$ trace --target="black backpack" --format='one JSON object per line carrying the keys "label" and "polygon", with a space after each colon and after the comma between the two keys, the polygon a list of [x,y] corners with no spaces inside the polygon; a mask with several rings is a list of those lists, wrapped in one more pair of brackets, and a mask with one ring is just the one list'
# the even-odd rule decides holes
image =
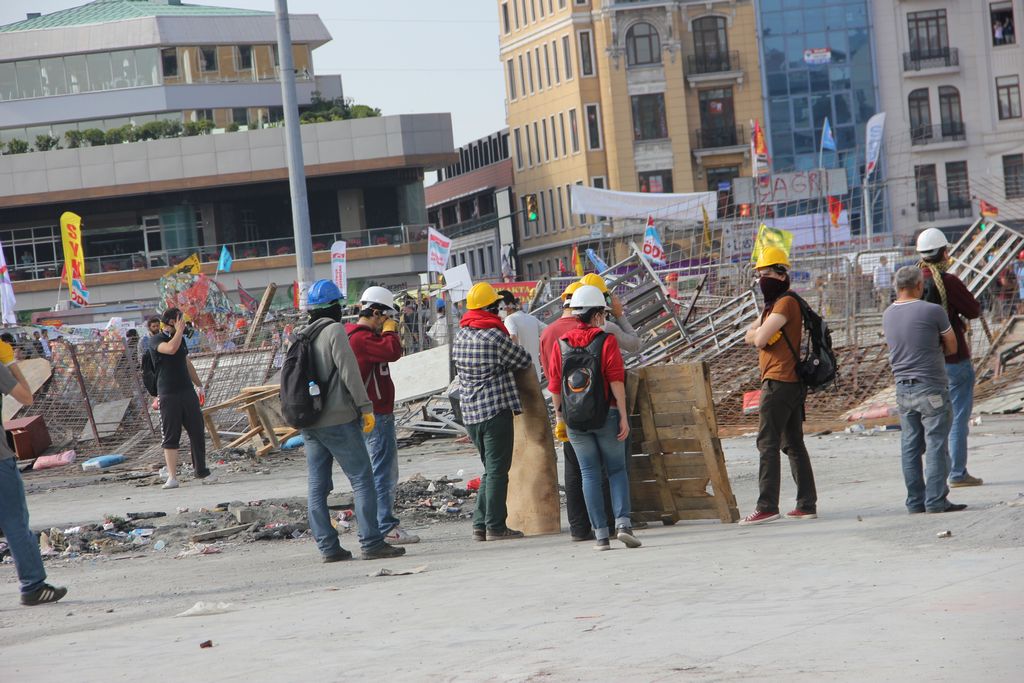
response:
{"label": "black backpack", "polygon": [[838,370],[837,360],[833,349],[832,335],[825,320],[814,311],[803,298],[793,292],[786,292],[781,296],[792,296],[799,303],[805,334],[805,352],[802,359],[782,329],[783,338],[796,359],[796,372],[799,379],[811,393],[825,389],[835,381]]}
{"label": "black backpack", "polygon": [[609,412],[609,405],[602,370],[602,351],[607,333],[601,331],[586,347],[573,347],[564,339],[559,340],[562,362],[562,375],[561,388],[563,417],[568,427],[577,431],[588,431],[598,429],[604,426]]}
{"label": "black backpack", "polygon": [[[304,331],[292,335],[291,342],[282,366],[280,395],[282,414],[287,423],[294,428],[308,427],[317,421],[323,408],[323,403],[327,389],[337,369],[333,367],[326,382],[321,382],[316,378],[313,360],[313,343],[318,334],[331,325],[323,325],[309,333]],[[310,382],[314,382],[321,392],[319,396],[310,395]]]}
{"label": "black backpack", "polygon": [[142,379],[145,388],[150,395],[154,397],[158,396],[158,361],[154,359],[154,355],[158,352],[147,348],[141,360]]}

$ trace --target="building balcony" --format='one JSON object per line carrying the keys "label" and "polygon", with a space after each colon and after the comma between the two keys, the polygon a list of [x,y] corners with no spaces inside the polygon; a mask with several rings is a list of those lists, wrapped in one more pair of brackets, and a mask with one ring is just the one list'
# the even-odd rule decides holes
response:
{"label": "building balcony", "polygon": [[950,202],[938,202],[918,203],[917,212],[919,221],[928,222],[960,220],[967,219],[973,219],[974,213],[970,199],[966,198]]}
{"label": "building balcony", "polygon": [[943,48],[939,49],[915,50],[903,53],[903,68],[909,77],[922,72],[927,72],[927,75],[959,71],[959,54],[957,48]]}
{"label": "building balcony", "polygon": [[694,131],[692,146],[693,153],[699,159],[705,156],[725,154],[731,154],[748,151],[749,143],[744,134],[743,126],[731,126],[729,127],[701,128]]}
{"label": "building balcony", "polygon": [[727,52],[711,53],[688,55],[686,59],[685,72],[688,83],[691,87],[714,82],[731,81],[742,83],[743,77],[743,72],[740,65],[739,51],[729,51]]}
{"label": "building balcony", "polygon": [[964,123],[959,121],[954,121],[935,125],[919,126],[911,128],[911,144],[915,147],[927,146],[931,149],[939,150],[954,147],[966,146],[966,127]]}

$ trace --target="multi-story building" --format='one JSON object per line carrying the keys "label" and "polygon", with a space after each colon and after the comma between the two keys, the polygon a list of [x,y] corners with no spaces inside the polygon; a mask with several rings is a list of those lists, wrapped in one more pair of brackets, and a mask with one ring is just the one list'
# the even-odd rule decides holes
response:
{"label": "multi-story building", "polygon": [[437,182],[425,188],[428,221],[452,240],[451,265],[466,263],[473,278],[494,281],[515,273],[515,226],[521,219],[516,213],[516,204],[512,188],[514,179],[509,147],[509,130],[505,129],[467,144],[458,150],[459,158],[457,162],[437,171]]}
{"label": "multi-story building", "polygon": [[954,237],[978,217],[979,198],[998,207],[1005,218],[1024,219],[1024,121],[1021,104],[1021,80],[1024,75],[1024,52],[1014,26],[1024,10],[1021,0],[958,2],[951,0],[910,1],[874,0],[882,110],[887,111],[886,138],[893,223],[897,234],[908,238],[924,226],[941,227]]}
{"label": "multi-story building", "polygon": [[755,14],[753,0],[498,0],[500,58],[505,79],[517,198],[536,193],[539,206],[538,222],[520,222],[520,255],[527,279],[557,271],[559,258],[567,262],[572,244],[605,246],[605,256],[616,256],[627,229],[617,223],[609,234],[596,218],[572,214],[569,190],[575,184],[626,191],[683,192],[727,189],[733,177],[750,174],[750,120],[763,119]]}
{"label": "multi-story building", "polygon": [[[82,6],[0,27],[0,135],[6,153],[0,157],[0,236],[21,309],[50,308],[56,297],[63,258],[57,217],[67,209],[82,215],[87,281],[94,303],[156,298],[155,280],[172,264],[198,251],[211,272],[222,245],[227,245],[235,260],[234,274],[246,288],[294,280],[294,252],[273,13],[182,4],[179,0],[99,0]],[[423,192],[423,172],[450,165],[454,159],[450,115],[431,114],[337,120],[301,126],[315,261],[325,275],[332,240],[347,239],[352,280],[414,287],[425,268],[426,213]],[[300,106],[309,105],[317,89],[329,100],[341,95],[340,77],[322,79],[313,73],[312,51],[331,37],[316,15],[290,16]]]}

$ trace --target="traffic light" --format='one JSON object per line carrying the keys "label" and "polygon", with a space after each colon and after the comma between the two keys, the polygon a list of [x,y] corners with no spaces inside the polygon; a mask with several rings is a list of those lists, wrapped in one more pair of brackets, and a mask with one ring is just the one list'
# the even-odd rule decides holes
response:
{"label": "traffic light", "polygon": [[528,222],[536,222],[538,219],[538,206],[536,194],[527,194],[524,198],[526,209],[527,218]]}

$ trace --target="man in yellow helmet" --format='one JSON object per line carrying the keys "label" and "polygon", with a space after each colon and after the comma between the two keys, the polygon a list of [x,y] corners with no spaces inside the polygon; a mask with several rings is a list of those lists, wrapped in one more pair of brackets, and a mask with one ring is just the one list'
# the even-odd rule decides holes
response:
{"label": "man in yellow helmet", "polygon": [[786,515],[790,519],[804,520],[816,518],[817,494],[809,455],[804,444],[802,425],[804,414],[805,389],[796,372],[797,350],[801,347],[803,324],[800,306],[796,298],[787,295],[790,285],[788,272],[790,265],[786,251],[770,246],[763,249],[755,265],[765,304],[761,317],[746,332],[745,341],[759,350],[759,365],[762,384],[759,408],[760,424],[756,443],[760,454],[759,483],[760,492],[755,511],[740,521],[741,525],[761,524],[779,519],[780,465],[780,451],[786,451],[797,488],[797,507]]}
{"label": "man in yellow helmet", "polygon": [[466,302],[467,311],[460,320],[460,328],[455,336],[452,352],[461,390],[460,401],[464,424],[481,457],[485,472],[481,479],[473,521],[473,539],[479,541],[503,540],[522,537],[524,533],[506,527],[508,475],[511,464],[514,438],[513,415],[523,411],[512,373],[532,366],[529,352],[512,342],[498,314],[501,298],[490,284],[477,282],[469,291]]}

